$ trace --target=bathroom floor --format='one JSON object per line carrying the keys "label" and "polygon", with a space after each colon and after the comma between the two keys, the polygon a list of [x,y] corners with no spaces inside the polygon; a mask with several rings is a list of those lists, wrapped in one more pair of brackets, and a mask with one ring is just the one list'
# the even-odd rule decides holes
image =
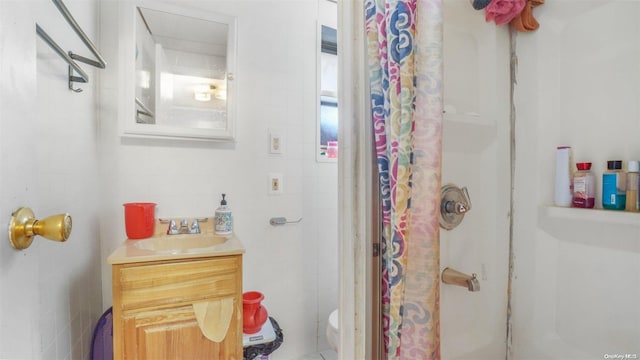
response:
{"label": "bathroom floor", "polygon": [[337,353],[333,350],[325,350],[318,353],[310,354],[304,356],[301,360],[336,360],[339,358],[338,357]]}

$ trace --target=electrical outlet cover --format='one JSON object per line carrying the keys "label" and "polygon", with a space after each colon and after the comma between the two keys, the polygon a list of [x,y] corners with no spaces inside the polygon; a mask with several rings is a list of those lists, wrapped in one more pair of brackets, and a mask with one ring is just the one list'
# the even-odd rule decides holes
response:
{"label": "electrical outlet cover", "polygon": [[282,174],[278,173],[270,173],[268,179],[269,177],[268,188],[268,193],[274,195],[278,195],[283,193],[283,189]]}

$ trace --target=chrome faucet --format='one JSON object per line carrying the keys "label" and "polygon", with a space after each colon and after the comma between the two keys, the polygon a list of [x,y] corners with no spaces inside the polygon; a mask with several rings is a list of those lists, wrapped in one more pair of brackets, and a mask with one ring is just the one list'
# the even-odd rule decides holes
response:
{"label": "chrome faucet", "polygon": [[[180,225],[178,226],[175,220],[171,219],[169,222],[169,226],[167,230],[167,235],[186,234],[198,234],[201,232],[200,230],[199,220],[195,218],[190,228],[188,224],[188,220],[185,218],[180,221]],[[200,221],[206,221],[206,219],[201,219]]]}
{"label": "chrome faucet", "polygon": [[477,274],[473,273],[471,276],[460,272],[456,270],[446,267],[442,272],[441,278],[443,283],[448,284],[461,286],[466,287],[469,291],[474,292],[480,291],[480,286],[479,282],[477,278]]}

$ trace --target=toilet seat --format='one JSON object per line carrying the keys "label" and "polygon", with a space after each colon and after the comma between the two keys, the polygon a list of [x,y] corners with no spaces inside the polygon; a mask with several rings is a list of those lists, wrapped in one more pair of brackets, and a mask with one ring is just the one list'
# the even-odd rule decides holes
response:
{"label": "toilet seat", "polygon": [[338,351],[339,339],[339,310],[337,309],[330,314],[328,321],[326,332],[327,340],[330,346],[333,350]]}

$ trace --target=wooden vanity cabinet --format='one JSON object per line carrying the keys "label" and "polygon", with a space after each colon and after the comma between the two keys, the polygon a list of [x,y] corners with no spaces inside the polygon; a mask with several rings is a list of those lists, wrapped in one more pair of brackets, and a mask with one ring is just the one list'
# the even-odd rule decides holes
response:
{"label": "wooden vanity cabinet", "polygon": [[[113,323],[114,359],[206,359],[239,360],[243,359],[242,348],[242,254],[224,256],[118,264],[113,264]],[[192,305],[193,303],[213,301],[233,296],[233,312],[229,328],[223,341],[219,343],[208,340],[199,328]]]}

